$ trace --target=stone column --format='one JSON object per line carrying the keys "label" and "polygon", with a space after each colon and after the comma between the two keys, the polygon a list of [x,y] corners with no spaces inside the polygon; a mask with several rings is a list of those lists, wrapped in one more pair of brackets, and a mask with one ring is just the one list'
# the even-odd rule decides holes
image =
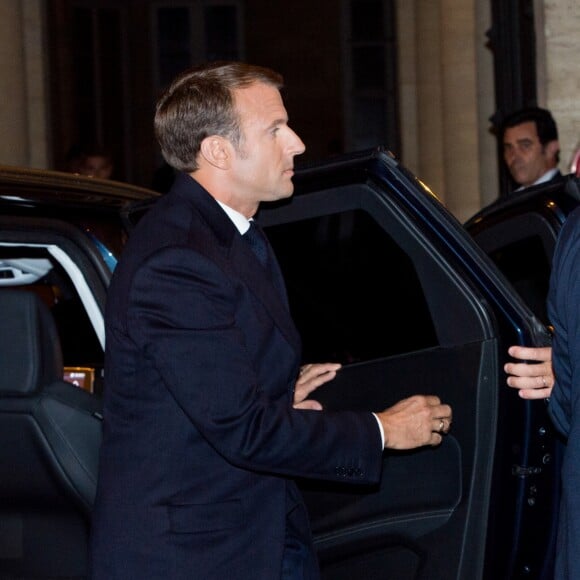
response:
{"label": "stone column", "polygon": [[405,166],[414,173],[418,174],[419,164],[418,107],[417,103],[418,95],[417,86],[418,82],[417,75],[417,38],[415,22],[416,17],[414,0],[398,0],[396,4],[397,26],[398,69],[400,140],[401,149],[398,155]]}
{"label": "stone column", "polygon": [[[399,40],[399,79],[402,146],[401,157],[404,164],[418,175],[462,222],[482,207],[482,201],[490,201],[497,196],[497,171],[495,153],[495,138],[490,132],[490,117],[494,110],[492,54],[486,48],[485,32],[489,26],[491,15],[487,0],[399,0],[397,5]],[[483,199],[482,192],[487,192],[489,199]]]}
{"label": "stone column", "polygon": [[538,74],[538,100],[540,105],[550,109],[558,125],[561,149],[560,168],[565,174],[569,171],[571,159],[574,152],[580,145],[580,77],[579,73],[580,3],[576,0],[535,0],[534,9],[536,23]]}
{"label": "stone column", "polygon": [[483,207],[495,200],[499,194],[499,171],[497,157],[497,138],[492,132],[491,117],[496,109],[495,100],[493,54],[487,46],[486,32],[491,28],[491,5],[489,0],[476,0],[476,28],[475,32],[477,81],[478,125],[479,182],[480,204]]}
{"label": "stone column", "polygon": [[418,170],[418,177],[424,181],[442,201],[446,201],[448,192],[445,159],[445,148],[446,144],[443,85],[443,70],[440,23],[441,19],[441,8],[439,0],[417,0],[415,4],[416,8],[416,23],[417,37],[416,52],[417,57],[418,117],[417,128],[420,154]]}
{"label": "stone column", "polygon": [[477,87],[477,64],[475,38],[476,27],[475,14],[475,0],[441,0],[441,40],[444,137],[444,158],[446,181],[446,203],[449,209],[462,221],[477,211],[480,206],[479,183],[478,116]]}
{"label": "stone column", "polygon": [[1,0],[0,5],[0,69],[4,81],[0,83],[0,129],[2,137],[0,141],[0,163],[4,164],[29,166],[42,168],[47,166],[48,158],[47,135],[47,103],[45,79],[44,13],[44,0]]}

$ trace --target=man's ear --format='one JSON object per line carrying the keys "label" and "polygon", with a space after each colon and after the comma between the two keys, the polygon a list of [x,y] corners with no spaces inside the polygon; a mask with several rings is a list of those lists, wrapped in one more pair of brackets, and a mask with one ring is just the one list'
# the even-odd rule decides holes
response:
{"label": "man's ear", "polygon": [[546,143],[545,148],[546,153],[549,158],[554,160],[554,166],[558,165],[558,156],[560,149],[559,140],[553,140]]}
{"label": "man's ear", "polygon": [[212,135],[205,138],[201,143],[200,152],[205,161],[216,168],[223,169],[228,169],[231,157],[231,145],[229,141],[223,137],[216,135]]}

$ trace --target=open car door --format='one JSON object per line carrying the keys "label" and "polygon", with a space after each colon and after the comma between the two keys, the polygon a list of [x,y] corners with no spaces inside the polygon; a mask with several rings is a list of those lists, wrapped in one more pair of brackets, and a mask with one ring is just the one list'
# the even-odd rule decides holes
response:
{"label": "open car door", "polygon": [[551,565],[550,539],[554,529],[554,477],[551,455],[554,443],[543,401],[525,402],[506,386],[503,365],[509,344],[545,345],[550,340],[547,332],[459,223],[416,178],[405,171],[387,152],[381,150],[348,156],[296,173],[296,194],[286,202],[263,207],[259,217],[274,247],[285,276],[292,313],[303,338],[305,363],[338,361],[344,365],[337,378],[314,394],[329,409],[381,410],[412,394],[435,394],[453,407],[453,429],[440,446],[408,452],[385,452],[381,484],[371,488],[311,481],[302,481],[324,579],[409,579],[550,578]]}

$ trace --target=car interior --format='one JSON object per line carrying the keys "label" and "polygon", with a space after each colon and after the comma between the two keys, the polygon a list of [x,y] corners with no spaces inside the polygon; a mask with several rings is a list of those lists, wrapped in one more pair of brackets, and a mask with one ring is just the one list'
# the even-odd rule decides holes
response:
{"label": "car interior", "polygon": [[[56,326],[48,307],[35,292],[4,287],[0,304],[0,358],[3,362],[0,378],[0,464],[7,466],[0,479],[0,578],[80,578],[86,575],[90,511],[95,496],[102,420],[100,399],[64,380],[62,354]],[[35,263],[37,275],[42,278],[47,269],[47,262]],[[29,274],[32,269],[21,263],[17,270]]]}
{"label": "car interior", "polygon": [[7,289],[21,289],[35,294],[48,307],[55,322],[64,358],[63,378],[90,392],[100,392],[102,388],[102,378],[104,335],[102,317],[94,296],[77,264],[62,249],[52,244],[8,244],[0,243],[0,293]]}

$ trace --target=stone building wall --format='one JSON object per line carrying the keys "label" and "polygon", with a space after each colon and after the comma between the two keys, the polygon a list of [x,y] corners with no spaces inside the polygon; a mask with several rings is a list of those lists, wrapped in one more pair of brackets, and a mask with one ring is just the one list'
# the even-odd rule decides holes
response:
{"label": "stone building wall", "polygon": [[[399,78],[401,130],[402,134],[400,154],[401,161],[426,182],[461,221],[497,197],[498,190],[496,146],[489,119],[495,110],[494,101],[492,54],[486,47],[485,33],[491,22],[490,0],[397,0],[399,40]],[[0,5],[0,90],[0,164],[15,164],[48,168],[50,156],[49,114],[47,80],[45,13],[48,0],[1,0]],[[335,15],[321,34],[314,26],[311,31],[304,24],[308,19],[310,3],[303,4],[295,33],[304,33],[304,52],[312,56],[307,63],[290,43],[287,48],[277,46],[275,38],[268,39],[268,27],[246,39],[248,56],[268,62],[275,47],[276,58],[286,58],[288,87],[299,87],[297,75],[308,77],[308,95],[288,92],[289,109],[297,100],[310,102],[309,111],[317,111],[317,124],[303,114],[291,119],[306,141],[312,143],[323,125],[325,139],[309,150],[313,158],[322,156],[343,131],[340,74],[324,69],[323,62],[340,63],[339,20],[341,0],[322,0],[325,14]],[[580,77],[577,72],[580,43],[580,2],[576,0],[534,0],[537,33],[538,87],[539,103],[553,110],[560,129],[562,151],[560,168],[566,173],[575,148],[580,144]],[[268,0],[255,0],[248,5],[259,7],[250,20],[254,31],[261,14],[267,14]],[[323,53],[319,48],[323,37],[327,53],[332,47],[333,54]]]}
{"label": "stone building wall", "polygon": [[43,0],[1,0],[0,5],[0,97],[0,163],[4,164],[46,167],[48,162],[47,111],[45,47]]}
{"label": "stone building wall", "polygon": [[538,56],[540,84],[538,92],[541,104],[551,110],[558,124],[561,149],[560,169],[564,172],[568,172],[574,151],[580,146],[580,4],[577,0],[545,0],[541,2],[536,0],[535,11],[537,20]]}
{"label": "stone building wall", "polygon": [[474,214],[479,208],[497,196],[497,167],[495,139],[491,133],[489,119],[494,111],[494,99],[492,54],[485,46],[486,41],[485,32],[490,26],[491,16],[488,0],[399,0],[397,7],[399,23],[399,64],[402,140],[402,162],[426,183],[456,217],[462,221]]}

